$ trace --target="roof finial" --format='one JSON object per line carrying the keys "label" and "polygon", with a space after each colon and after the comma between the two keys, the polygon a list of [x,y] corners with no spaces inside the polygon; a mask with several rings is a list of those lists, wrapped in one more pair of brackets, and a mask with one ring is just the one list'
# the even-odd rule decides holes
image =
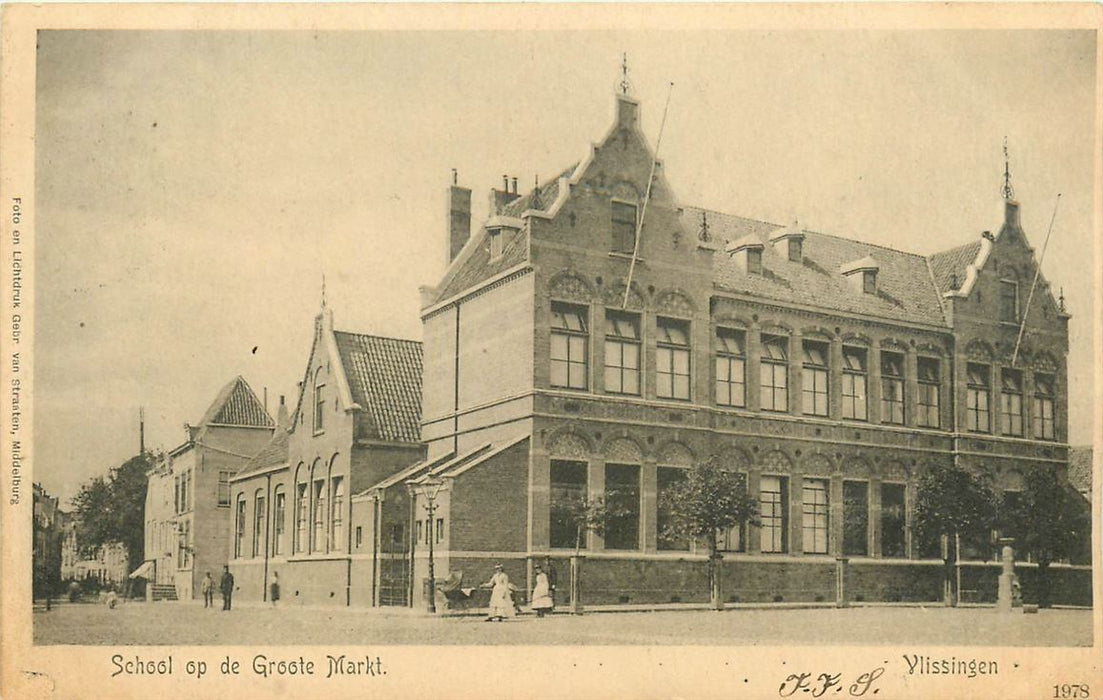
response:
{"label": "roof finial", "polygon": [[630,88],[630,83],[628,77],[629,71],[627,61],[627,55],[626,52],[622,54],[622,63],[621,68],[622,72],[622,76],[619,87],[623,95],[627,95]]}
{"label": "roof finial", "polygon": [[321,294],[321,305],[324,310],[326,307],[326,283],[325,274],[323,271],[322,275]]}
{"label": "roof finial", "polygon": [[1064,290],[1063,292],[1063,285],[1060,289],[1058,302],[1059,306],[1059,310],[1062,312],[1066,311]]}
{"label": "roof finial", "polygon": [[1009,158],[1007,142],[1007,138],[1005,135],[1003,142],[1003,151],[1005,163],[1005,167],[1004,180],[1002,188],[1002,196],[1007,201],[1013,200],[1014,195],[1010,180],[1009,162]]}
{"label": "roof finial", "polygon": [[699,240],[703,242],[707,242],[711,241],[711,235],[709,230],[709,226],[707,218],[707,212],[702,209],[701,216],[701,221],[698,236]]}
{"label": "roof finial", "polygon": [[542,209],[542,202],[540,196],[540,187],[538,175],[534,175],[534,187],[532,196],[530,202],[529,208],[534,209]]}

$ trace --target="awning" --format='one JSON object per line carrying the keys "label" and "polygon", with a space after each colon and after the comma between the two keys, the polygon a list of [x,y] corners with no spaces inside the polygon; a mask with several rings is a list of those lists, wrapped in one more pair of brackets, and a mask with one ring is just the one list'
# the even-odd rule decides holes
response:
{"label": "awning", "polygon": [[129,574],[129,578],[133,579],[140,577],[151,579],[154,571],[154,562],[151,560],[145,562],[136,569],[136,570]]}

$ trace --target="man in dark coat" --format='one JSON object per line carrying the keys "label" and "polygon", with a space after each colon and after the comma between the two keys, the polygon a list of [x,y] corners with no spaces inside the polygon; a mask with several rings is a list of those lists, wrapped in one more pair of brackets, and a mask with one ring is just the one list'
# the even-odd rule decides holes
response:
{"label": "man in dark coat", "polygon": [[549,555],[545,557],[543,568],[548,580],[550,596],[551,596],[553,604],[553,609],[556,602],[557,572]]}
{"label": "man in dark coat", "polygon": [[220,589],[223,599],[223,610],[227,611],[231,609],[232,597],[234,586],[234,577],[229,570],[228,565],[224,565],[224,570],[220,580]]}

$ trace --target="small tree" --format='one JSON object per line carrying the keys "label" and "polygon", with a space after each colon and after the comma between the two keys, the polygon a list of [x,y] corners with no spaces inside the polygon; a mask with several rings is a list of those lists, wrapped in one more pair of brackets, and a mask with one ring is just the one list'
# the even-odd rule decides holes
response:
{"label": "small tree", "polygon": [[713,459],[688,469],[685,479],[674,483],[661,494],[660,508],[668,516],[663,528],[663,535],[674,538],[686,538],[703,542],[708,552],[711,603],[717,609],[722,609],[723,603],[720,585],[720,562],[722,558],[718,548],[718,532],[746,523],[759,524],[757,501],[748,494],[745,480],[741,475],[722,469]]}
{"label": "small tree", "polygon": [[[916,503],[917,535],[922,551],[929,552],[936,550],[942,537],[947,537],[945,560],[947,585],[950,580],[950,572],[956,560],[955,542],[960,536],[975,542],[986,539],[996,521],[997,508],[994,493],[987,483],[976,474],[955,465],[948,467],[937,467],[926,473],[919,482]],[[956,605],[956,594],[950,593],[949,602]]]}
{"label": "small tree", "polygon": [[1049,567],[1052,561],[1077,557],[1091,536],[1090,505],[1066,483],[1061,482],[1053,469],[1036,466],[1024,475],[1024,488],[1010,516],[1019,524],[1016,529],[1023,541],[1016,543],[1018,549],[1031,555],[1038,565],[1038,603],[1040,607],[1050,607],[1050,594]]}
{"label": "small tree", "polygon": [[552,504],[552,517],[563,522],[571,523],[575,531],[575,549],[571,561],[570,599],[572,611],[576,613],[581,612],[581,559],[580,554],[583,542],[588,533],[604,536],[607,522],[613,518],[624,515],[623,509],[615,504],[615,493],[610,492],[611,502],[600,496],[591,498],[586,496],[558,499]]}
{"label": "small tree", "polygon": [[150,453],[143,453],[129,459],[118,467],[112,469],[107,477],[96,477],[82,485],[73,503],[78,524],[77,536],[83,556],[95,556],[101,547],[118,542],[124,545],[131,567],[142,561],[144,553],[144,512],[147,484],[146,472],[155,462],[157,456]]}

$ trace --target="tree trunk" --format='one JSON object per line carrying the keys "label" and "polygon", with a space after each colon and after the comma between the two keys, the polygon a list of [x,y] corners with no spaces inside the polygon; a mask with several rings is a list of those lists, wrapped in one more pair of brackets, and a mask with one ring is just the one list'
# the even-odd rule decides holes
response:
{"label": "tree trunk", "polygon": [[1039,559],[1037,571],[1038,573],[1038,602],[1039,608],[1051,608],[1051,591],[1049,571],[1050,561],[1047,559]]}
{"label": "tree trunk", "polygon": [[715,610],[722,610],[725,608],[722,587],[722,556],[717,550],[714,540],[709,543],[709,561],[710,597],[711,607]]}

